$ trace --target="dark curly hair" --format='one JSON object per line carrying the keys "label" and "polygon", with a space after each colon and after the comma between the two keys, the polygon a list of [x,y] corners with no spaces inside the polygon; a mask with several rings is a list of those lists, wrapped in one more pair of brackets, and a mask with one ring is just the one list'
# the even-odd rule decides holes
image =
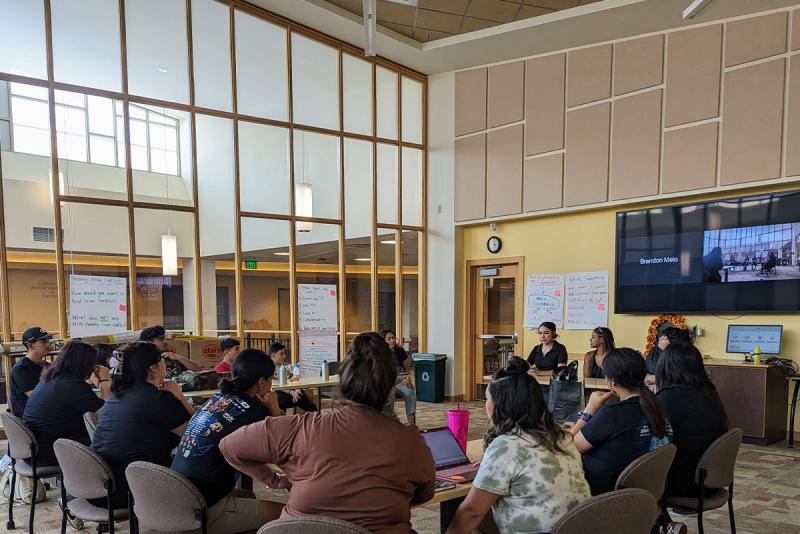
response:
{"label": "dark curly hair", "polygon": [[344,399],[381,411],[384,409],[390,394],[395,386],[397,378],[397,372],[392,352],[385,340],[376,332],[360,333],[352,342],[348,350],[347,355],[340,369],[340,384],[341,394]]}

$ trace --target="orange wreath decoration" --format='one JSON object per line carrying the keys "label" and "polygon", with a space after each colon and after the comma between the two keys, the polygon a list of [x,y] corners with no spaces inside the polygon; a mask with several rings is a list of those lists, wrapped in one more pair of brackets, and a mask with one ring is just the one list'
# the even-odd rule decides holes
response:
{"label": "orange wreath decoration", "polygon": [[687,329],[686,320],[682,315],[674,314],[662,314],[655,318],[651,321],[648,330],[648,334],[646,339],[647,343],[644,354],[647,355],[656,343],[659,326],[665,322],[671,323],[674,327],[685,330]]}

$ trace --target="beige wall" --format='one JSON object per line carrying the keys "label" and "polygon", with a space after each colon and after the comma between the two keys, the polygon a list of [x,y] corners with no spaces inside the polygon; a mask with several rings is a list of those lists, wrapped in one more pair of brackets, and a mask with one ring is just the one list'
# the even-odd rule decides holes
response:
{"label": "beige wall", "polygon": [[783,10],[631,38],[455,73],[455,207],[455,222],[505,219],[653,200],[662,195],[681,196],[792,181],[800,172],[800,25],[800,10]]}

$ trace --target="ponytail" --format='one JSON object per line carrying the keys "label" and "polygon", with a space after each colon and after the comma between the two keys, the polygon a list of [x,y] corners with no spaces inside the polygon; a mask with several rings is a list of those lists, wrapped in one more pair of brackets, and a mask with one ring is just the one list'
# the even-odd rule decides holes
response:
{"label": "ponytail", "polygon": [[119,363],[112,377],[111,392],[119,398],[135,385],[146,382],[148,378],[150,366],[158,363],[162,358],[160,350],[152,343],[140,341],[130,344],[122,351]]}
{"label": "ponytail", "polygon": [[263,351],[256,349],[245,349],[236,358],[232,367],[231,378],[222,380],[219,385],[220,392],[225,395],[238,395],[246,393],[252,386],[256,385],[261,378],[270,379],[274,376],[275,370],[275,365],[271,358]]}
{"label": "ponytail", "polygon": [[639,352],[629,348],[616,348],[608,353],[604,359],[602,367],[604,375],[607,379],[612,380],[621,387],[638,393],[640,407],[653,434],[660,439],[667,435],[667,423],[666,418],[654,394],[644,383],[647,372],[644,360]]}

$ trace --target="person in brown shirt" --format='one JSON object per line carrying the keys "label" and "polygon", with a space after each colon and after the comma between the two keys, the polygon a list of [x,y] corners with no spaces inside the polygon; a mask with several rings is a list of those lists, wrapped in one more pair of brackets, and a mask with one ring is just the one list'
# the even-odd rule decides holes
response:
{"label": "person in brown shirt", "polygon": [[391,351],[378,333],[361,333],[355,338],[340,371],[341,398],[330,411],[272,418],[243,427],[222,440],[219,446],[227,461],[236,469],[271,487],[276,487],[276,477],[267,464],[276,464],[282,469],[291,485],[289,500],[282,516],[320,515],[347,520],[379,534],[408,534],[410,530],[410,505],[427,502],[434,496],[435,468],[431,452],[415,427],[405,425],[380,413],[396,382],[396,369]]}

